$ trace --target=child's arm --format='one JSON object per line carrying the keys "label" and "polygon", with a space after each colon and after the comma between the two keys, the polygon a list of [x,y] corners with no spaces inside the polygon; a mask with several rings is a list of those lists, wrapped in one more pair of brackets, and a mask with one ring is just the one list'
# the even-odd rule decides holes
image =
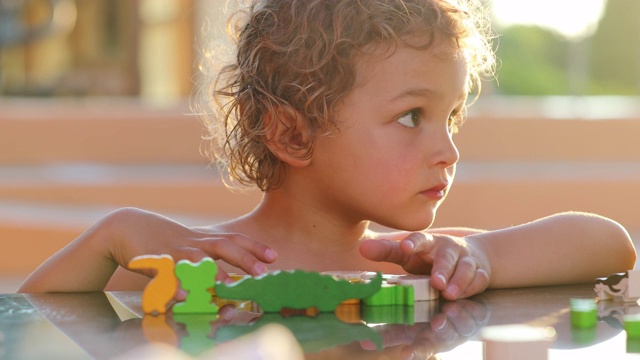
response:
{"label": "child's arm", "polygon": [[592,282],[595,278],[635,268],[636,251],[628,233],[621,225],[614,221],[597,215],[581,213],[564,213],[538,220],[534,222],[498,231],[470,236],[473,242],[483,249],[491,261],[493,272],[490,286],[496,288]]}
{"label": "child's arm", "polygon": [[[197,261],[207,256],[222,260],[247,272],[256,275],[266,270],[264,263],[274,262],[276,256],[275,252],[264,245],[239,234],[221,234],[203,229],[193,229],[157,214],[133,208],[117,210],[106,216],[68,245],[50,258],[35,270],[19,288],[18,292],[61,292],[102,291],[118,266],[126,267],[131,258],[139,255],[160,254],[169,254],[177,260],[182,259]],[[223,280],[226,274],[219,270],[219,280]]]}
{"label": "child's arm", "polygon": [[427,229],[427,233],[434,235],[445,235],[461,237],[472,235],[484,232],[486,232],[486,230],[462,227],[448,227],[444,228],[437,228]]}
{"label": "child's arm", "polygon": [[411,234],[401,241],[389,241],[371,240],[363,242],[360,249],[363,256],[376,261],[388,261],[400,264],[410,273],[431,273],[432,285],[443,292],[444,296],[449,299],[471,296],[482,291],[487,287],[497,288],[563,284],[593,281],[597,277],[634,268],[636,254],[632,241],[624,228],[614,221],[595,215],[580,213],[563,213],[522,225],[494,231],[478,232],[462,237],[416,233]]}

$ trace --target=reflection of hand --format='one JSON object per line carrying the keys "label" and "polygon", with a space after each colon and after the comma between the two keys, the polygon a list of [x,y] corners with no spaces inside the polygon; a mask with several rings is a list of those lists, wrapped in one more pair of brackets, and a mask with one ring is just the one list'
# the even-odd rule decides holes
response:
{"label": "reflection of hand", "polygon": [[[437,353],[449,350],[473,337],[489,320],[490,311],[484,303],[468,299],[443,303],[441,312],[432,316],[431,321],[427,323],[418,323],[414,325],[384,325],[376,327],[381,333],[385,348],[398,346],[402,346],[402,358],[427,358]],[[368,344],[362,343],[363,348],[370,350],[375,350]]]}
{"label": "reflection of hand", "polygon": [[431,338],[434,344],[438,346],[439,351],[449,350],[473,337],[488,321],[490,316],[490,312],[488,308],[484,303],[468,299],[443,304],[441,313],[434,315],[430,323],[432,331]]}
{"label": "reflection of hand", "polygon": [[225,304],[219,308],[218,313],[218,319],[214,322],[212,322],[212,333],[214,334],[217,329],[224,326],[234,324],[248,324],[257,321],[260,317],[259,313],[252,312],[244,310],[238,310],[236,306],[232,304]]}
{"label": "reflection of hand", "polygon": [[218,312],[219,317],[219,321],[223,324],[245,324],[253,322],[259,319],[261,315],[260,313],[239,309],[233,304],[232,303],[221,306]]}
{"label": "reflection of hand", "polygon": [[369,260],[390,262],[400,265],[408,272],[414,274],[431,274],[431,285],[436,289],[441,291],[444,298],[451,300],[472,296],[485,290],[489,283],[490,275],[490,267],[486,258],[483,253],[466,242],[464,238],[445,235],[439,235],[416,232],[408,235],[400,241],[379,239],[362,241],[360,248],[360,253]]}

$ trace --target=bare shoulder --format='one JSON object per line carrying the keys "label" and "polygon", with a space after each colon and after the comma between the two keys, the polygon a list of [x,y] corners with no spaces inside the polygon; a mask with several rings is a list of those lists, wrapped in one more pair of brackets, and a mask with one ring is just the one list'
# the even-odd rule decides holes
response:
{"label": "bare shoulder", "polygon": [[216,233],[223,234],[227,234],[242,233],[243,227],[242,223],[237,219],[232,220],[210,225],[196,226],[192,227],[193,230],[214,234]]}

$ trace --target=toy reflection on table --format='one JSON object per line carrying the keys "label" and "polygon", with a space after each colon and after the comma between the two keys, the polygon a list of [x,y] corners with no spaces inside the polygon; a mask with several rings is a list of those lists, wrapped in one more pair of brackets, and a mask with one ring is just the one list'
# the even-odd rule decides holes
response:
{"label": "toy reflection on table", "polygon": [[[335,354],[369,353],[376,350],[381,356],[401,351],[420,352],[421,356],[427,350],[431,355],[448,350],[474,337],[489,319],[490,311],[484,303],[468,299],[454,302],[445,302],[440,307],[436,301],[429,306],[419,306],[413,311],[429,313],[416,316],[405,306],[370,306],[358,304],[341,304],[332,312],[319,312],[315,309],[297,310],[284,310],[279,313],[257,313],[250,311],[251,306],[244,302],[233,303],[226,300],[221,300],[218,316],[203,314],[165,314],[165,324],[146,322],[147,318],[159,318],[159,316],[145,315],[142,324],[153,328],[143,328],[143,334],[158,334],[160,327],[169,332],[163,336],[172,345],[193,356],[198,356],[208,349],[228,343],[273,324],[280,325],[291,333],[306,354]],[[162,341],[162,337],[156,336],[155,341]],[[405,309],[400,317],[398,309]],[[429,319],[418,322],[416,318]]]}

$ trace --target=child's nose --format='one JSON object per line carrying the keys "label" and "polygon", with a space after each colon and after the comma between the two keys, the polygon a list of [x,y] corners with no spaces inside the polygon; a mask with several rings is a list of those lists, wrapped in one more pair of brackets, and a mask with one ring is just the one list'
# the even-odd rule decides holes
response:
{"label": "child's nose", "polygon": [[431,166],[440,166],[446,168],[455,165],[459,159],[460,155],[451,135],[447,131],[447,133],[439,135],[434,141],[436,146],[431,158]]}

